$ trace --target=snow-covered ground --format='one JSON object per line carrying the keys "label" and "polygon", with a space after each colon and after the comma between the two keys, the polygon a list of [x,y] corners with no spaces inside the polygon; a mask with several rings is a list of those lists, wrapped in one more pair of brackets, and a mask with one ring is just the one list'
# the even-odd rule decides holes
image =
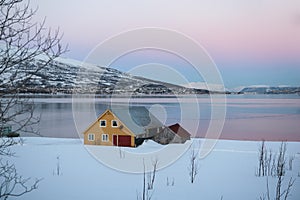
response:
{"label": "snow-covered ground", "polygon": [[[36,138],[25,138],[24,145],[17,145],[12,148],[12,151],[16,152],[16,156],[8,158],[11,162],[15,163],[18,173],[25,177],[40,178],[44,179],[39,184],[38,189],[19,198],[31,200],[38,199],[48,200],[59,199],[67,200],[86,199],[137,199],[137,195],[142,194],[143,182],[143,173],[126,173],[115,170],[98,161],[87,150],[80,139],[72,139]],[[258,164],[258,152],[260,142],[220,140],[210,154],[199,162],[199,170],[194,183],[190,183],[189,170],[191,150],[187,150],[183,155],[172,164],[159,170],[156,175],[154,186],[152,192],[152,199],[176,199],[181,200],[185,199],[230,200],[250,200],[257,199],[266,192],[266,177],[258,177],[254,175]],[[287,156],[295,156],[293,163],[293,170],[286,173],[283,188],[285,188],[290,176],[296,179],[289,198],[296,200],[300,199],[300,142],[287,142]],[[120,152],[117,147],[97,147],[108,152],[117,150],[120,154],[119,158],[121,163],[126,162],[126,155],[133,152],[142,155],[149,151],[162,148],[161,146],[149,140],[141,146],[135,149],[123,148]],[[268,177],[269,183],[271,199],[273,199],[275,192],[276,178]],[[280,142],[266,142],[266,146],[276,152],[280,146]],[[137,159],[128,161],[130,165],[136,165],[142,162]],[[195,138],[193,147],[199,145],[201,140]],[[60,175],[57,175],[57,166],[59,163]],[[158,159],[158,165],[164,161]]]}

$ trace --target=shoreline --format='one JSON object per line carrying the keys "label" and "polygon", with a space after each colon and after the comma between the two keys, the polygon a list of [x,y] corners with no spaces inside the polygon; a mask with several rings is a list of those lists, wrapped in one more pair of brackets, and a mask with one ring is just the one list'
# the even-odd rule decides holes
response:
{"label": "shoreline", "polygon": [[[258,142],[262,141],[269,142],[300,142],[300,138],[298,139],[289,139],[277,138],[273,139],[267,138],[251,138],[243,137],[239,138],[223,137],[217,138],[219,139],[213,138],[197,137],[193,137],[190,139],[195,139],[193,138],[200,139],[216,140],[220,140],[237,141],[241,141]],[[50,135],[45,136],[41,135],[40,137],[39,135],[33,136],[35,135],[29,136],[30,135],[26,136],[22,136],[19,138],[28,138],[32,137],[43,138],[63,139],[79,139],[77,140],[83,139],[78,136],[79,137],[60,137],[48,136]]]}
{"label": "shoreline", "polygon": [[[300,98],[300,95],[296,93],[278,94],[261,94],[239,93],[219,93],[197,94],[132,94],[98,94],[62,94],[42,94],[44,93],[38,94],[29,94],[23,93],[25,94],[19,94],[19,97],[24,97],[32,99],[36,98],[37,99],[44,98],[53,99],[58,98],[56,99],[61,99],[66,98],[64,99],[81,98],[91,98],[91,97],[108,99],[121,98],[119,99],[126,98],[134,98],[138,99],[149,98],[185,98],[204,97],[208,97],[211,95],[215,96],[242,97],[251,97],[255,98],[260,97],[280,97],[285,96],[289,97]],[[6,94],[4,98],[8,98],[12,95]]]}

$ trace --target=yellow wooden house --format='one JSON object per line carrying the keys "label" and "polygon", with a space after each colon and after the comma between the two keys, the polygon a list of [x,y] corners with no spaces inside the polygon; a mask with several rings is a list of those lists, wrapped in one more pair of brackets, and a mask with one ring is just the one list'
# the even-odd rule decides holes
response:
{"label": "yellow wooden house", "polygon": [[144,107],[142,106],[134,106],[130,107],[120,106],[114,106],[104,111],[84,132],[84,144],[89,145],[95,145],[118,146],[136,147],[141,144],[145,139],[152,138],[156,134],[160,132],[164,128],[163,124]]}

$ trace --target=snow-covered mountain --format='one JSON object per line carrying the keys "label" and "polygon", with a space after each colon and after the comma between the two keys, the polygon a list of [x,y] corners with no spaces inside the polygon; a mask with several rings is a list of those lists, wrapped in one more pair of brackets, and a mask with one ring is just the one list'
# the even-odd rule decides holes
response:
{"label": "snow-covered mountain", "polygon": [[259,85],[253,85],[251,86],[247,86],[239,89],[241,90],[237,91],[240,93],[249,94],[293,94],[300,93],[300,87],[290,86],[283,85],[281,86],[277,86]]}
{"label": "snow-covered mountain", "polygon": [[[14,86],[26,74],[31,74],[31,78],[26,83],[19,92],[24,93],[41,93],[54,94],[59,93],[68,94],[74,92],[104,94],[129,94],[133,95],[146,94],[190,94],[194,93],[199,94],[205,94],[209,93],[208,90],[202,89],[187,88],[182,86],[172,84],[148,79],[141,77],[134,76],[130,74],[122,72],[112,68],[97,66],[96,65],[83,63],[79,61],[68,59],[59,58],[41,70],[36,71],[37,66],[42,65],[45,61],[42,59],[38,59],[33,62],[29,63],[25,66],[19,66],[14,69],[1,74],[0,77],[0,91],[5,92],[7,88],[12,87],[11,80],[14,79]],[[18,70],[17,76],[13,75],[16,70]]]}
{"label": "snow-covered mountain", "polygon": [[[41,70],[36,71],[39,65],[43,65],[44,60],[42,57],[24,65],[16,67],[14,69],[1,72],[0,77],[0,93],[9,93],[9,88],[20,86],[19,92],[23,93],[68,94],[75,92],[84,93],[93,93],[106,95],[117,94],[133,95],[154,94],[163,94],[167,95],[176,94],[200,94],[217,93],[222,89],[223,92],[225,90],[218,85],[210,85],[210,91],[205,83],[196,84],[192,83],[185,85],[177,85],[159,81],[152,80],[138,76],[134,76],[130,74],[122,72],[112,68],[98,66],[93,64],[84,63],[71,59],[59,58],[54,61]],[[231,90],[225,89],[226,93],[241,94],[291,94],[300,93],[300,87],[283,86],[253,85],[236,88]],[[20,82],[30,73],[30,78],[25,85],[18,84]]]}

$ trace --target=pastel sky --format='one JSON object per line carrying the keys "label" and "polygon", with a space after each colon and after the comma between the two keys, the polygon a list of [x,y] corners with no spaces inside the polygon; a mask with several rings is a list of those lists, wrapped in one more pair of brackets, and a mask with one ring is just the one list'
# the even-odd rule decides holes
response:
{"label": "pastel sky", "polygon": [[[226,87],[232,88],[237,86],[262,84],[275,85],[293,85],[300,86],[300,0],[206,0],[188,0],[184,1],[176,0],[171,1],[161,0],[132,0],[126,1],[106,0],[102,1],[98,0],[31,0],[33,7],[38,5],[39,9],[35,20],[41,20],[45,15],[47,19],[47,26],[59,27],[64,34],[64,41],[69,44],[70,52],[64,56],[82,61],[96,45],[109,37],[128,30],[143,27],[160,27],[178,31],[192,38],[204,47],[216,64],[223,78]],[[193,73],[188,66],[166,55],[170,62],[164,62],[163,59],[150,61],[170,65],[186,76],[189,82],[201,81],[200,79],[193,77]],[[148,52],[141,52],[136,55],[131,56],[131,59],[127,58],[113,66],[111,66],[127,72],[138,57],[140,65],[150,62]],[[156,52],[150,52],[151,56]]]}

